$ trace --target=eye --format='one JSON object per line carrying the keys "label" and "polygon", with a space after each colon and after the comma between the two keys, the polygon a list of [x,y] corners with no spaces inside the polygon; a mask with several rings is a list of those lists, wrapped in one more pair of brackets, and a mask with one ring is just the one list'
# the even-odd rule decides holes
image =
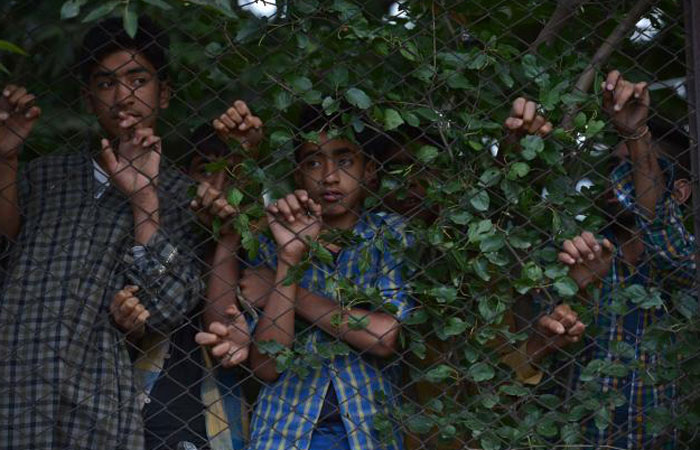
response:
{"label": "eye", "polygon": [[133,80],[132,83],[133,86],[138,87],[142,86],[148,83],[148,78],[142,77],[138,77]]}
{"label": "eye", "polygon": [[104,79],[102,80],[98,80],[96,84],[97,88],[100,89],[108,89],[114,86],[114,81],[109,79]]}
{"label": "eye", "polygon": [[304,164],[307,169],[315,169],[319,167],[320,167],[321,164],[320,161],[313,159],[308,159]]}
{"label": "eye", "polygon": [[344,168],[342,167],[348,167],[352,166],[353,162],[352,158],[340,158],[338,162],[338,167]]}

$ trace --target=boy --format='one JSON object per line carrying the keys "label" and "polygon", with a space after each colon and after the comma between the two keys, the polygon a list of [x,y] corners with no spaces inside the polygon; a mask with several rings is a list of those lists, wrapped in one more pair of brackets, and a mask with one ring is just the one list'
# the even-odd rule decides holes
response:
{"label": "boy", "polygon": [[[393,429],[393,439],[381,441],[377,431],[380,416],[387,416],[398,401],[394,387],[399,381],[399,368],[386,361],[397,353],[400,321],[407,316],[410,306],[404,287],[402,264],[391,251],[390,240],[408,245],[399,216],[363,212],[363,202],[376,175],[376,167],[372,158],[373,148],[383,144],[370,129],[356,135],[359,145],[344,138],[332,137],[340,126],[340,112],[331,119],[309,107],[301,115],[301,132],[318,133],[318,142],[305,142],[295,150],[297,166],[294,178],[297,190],[267,207],[268,219],[274,242],[261,236],[261,260],[274,269],[274,288],[267,298],[254,335],[256,345],[251,348],[250,364],[256,375],[267,383],[259,395],[251,426],[251,449],[403,449],[399,433]],[[320,241],[332,257],[332,262],[314,258],[298,284],[294,279],[284,282],[293,267],[305,257],[310,242],[317,240],[322,229],[351,232],[360,242],[343,248]],[[262,351],[267,341],[274,341],[288,352],[293,346],[309,357],[335,343],[346,349],[299,370],[277,370],[274,354]],[[339,292],[345,282],[366,291],[374,290],[380,307],[354,307],[348,294]]]}
{"label": "boy", "polygon": [[55,154],[32,161],[18,173],[18,155],[41,112],[23,87],[5,86],[0,102],[0,178],[3,184],[0,205],[0,233],[14,244],[0,304],[0,449],[142,449],[143,433],[128,351],[108,316],[109,299],[127,283],[138,286],[142,301],[150,313],[149,325],[163,333],[177,325],[197,302],[201,288],[191,229],[186,194],[188,179],[178,171],[161,164],[161,142],[154,130],[160,110],[168,107],[170,91],[166,75],[168,38],[148,17],[141,17],[133,40],[124,32],[121,19],[107,19],[86,33],[80,61],[87,109],[96,116],[104,134],[99,155],[95,146],[71,154]]}
{"label": "boy", "polygon": [[[248,326],[240,313],[232,284],[237,280],[239,263],[237,258],[240,236],[227,224],[236,212],[221,193],[231,184],[227,169],[209,173],[207,164],[226,160],[230,169],[241,161],[241,157],[232,153],[224,141],[234,137],[249,151],[260,138],[261,120],[251,114],[246,104],[239,100],[210,125],[200,126],[191,137],[196,150],[189,167],[190,176],[199,184],[197,195],[191,204],[205,224],[211,226],[212,217],[218,217],[223,223],[218,241],[210,246],[206,259],[209,278],[206,301],[191,313],[188,321],[169,336],[151,332],[137,344],[143,353],[135,362],[137,384],[145,389],[144,410],[146,449],[175,449],[190,444],[197,448],[208,446],[212,448],[238,450],[243,448],[247,430],[247,407],[240,391],[240,382],[233,372],[225,370],[209,371],[214,369],[212,359],[195,341],[195,336],[202,328],[209,331],[196,338],[204,345],[214,337],[220,338],[222,344],[211,351],[225,369],[247,360],[249,341]],[[111,308],[116,323],[128,336],[141,337],[149,314],[141,304],[133,287],[127,286],[115,296]]]}

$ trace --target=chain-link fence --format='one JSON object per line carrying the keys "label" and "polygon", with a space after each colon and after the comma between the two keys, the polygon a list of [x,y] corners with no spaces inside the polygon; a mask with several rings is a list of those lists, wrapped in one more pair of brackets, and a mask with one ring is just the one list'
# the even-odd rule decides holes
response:
{"label": "chain-link fence", "polygon": [[693,206],[698,205],[696,87],[700,9],[692,0],[387,1],[78,0],[31,2],[7,0],[0,4],[0,227],[2,238],[0,321],[0,449],[484,449],[695,449],[698,444],[698,325]]}

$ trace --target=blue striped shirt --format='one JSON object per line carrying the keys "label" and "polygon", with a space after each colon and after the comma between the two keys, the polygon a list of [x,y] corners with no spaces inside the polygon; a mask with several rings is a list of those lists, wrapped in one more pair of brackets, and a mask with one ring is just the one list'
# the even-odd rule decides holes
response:
{"label": "blue striped shirt", "polygon": [[[338,404],[350,447],[359,450],[385,449],[399,450],[403,448],[399,431],[394,426],[392,442],[382,441],[375,428],[375,420],[380,414],[388,417],[390,411],[398,405],[398,392],[394,389],[400,382],[400,367],[397,361],[383,360],[350,348],[347,354],[318,359],[319,363],[310,365],[306,374],[300,374],[290,370],[283,372],[276,381],[263,387],[259,395],[251,423],[250,450],[307,450],[331,382],[337,395]],[[378,301],[402,321],[408,313],[411,303],[405,291],[401,258],[392,250],[393,242],[405,247],[409,245],[408,238],[403,229],[403,221],[398,216],[381,213],[369,213],[360,218],[353,230],[359,241],[356,245],[342,249],[334,263],[326,264],[316,260],[304,274],[300,286],[319,295],[332,299],[347,307],[348,298],[337,293],[343,280],[350,280],[356,287],[373,290],[382,297]],[[311,324],[297,320],[294,346],[311,355],[322,353],[322,347],[337,340]],[[276,244],[263,236],[259,255],[253,263],[276,267]]]}

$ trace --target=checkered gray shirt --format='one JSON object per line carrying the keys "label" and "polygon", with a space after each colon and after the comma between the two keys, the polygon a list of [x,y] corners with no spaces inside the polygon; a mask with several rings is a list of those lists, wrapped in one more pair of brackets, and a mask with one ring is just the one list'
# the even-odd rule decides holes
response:
{"label": "checkered gray shirt", "polygon": [[159,188],[161,227],[134,259],[133,217],[128,199],[111,186],[97,199],[92,160],[86,152],[66,155],[53,155],[31,161],[19,177],[20,205],[23,213],[21,233],[9,252],[3,290],[0,294],[0,449],[101,449],[143,449],[143,429],[132,376],[132,367],[123,335],[110,321],[108,309],[114,294],[126,284],[138,284],[141,288],[138,295],[151,314],[148,325],[164,332],[177,325],[198,301],[202,286],[198,260],[193,250],[196,245],[186,194],[189,179],[173,169],[161,169]]}

